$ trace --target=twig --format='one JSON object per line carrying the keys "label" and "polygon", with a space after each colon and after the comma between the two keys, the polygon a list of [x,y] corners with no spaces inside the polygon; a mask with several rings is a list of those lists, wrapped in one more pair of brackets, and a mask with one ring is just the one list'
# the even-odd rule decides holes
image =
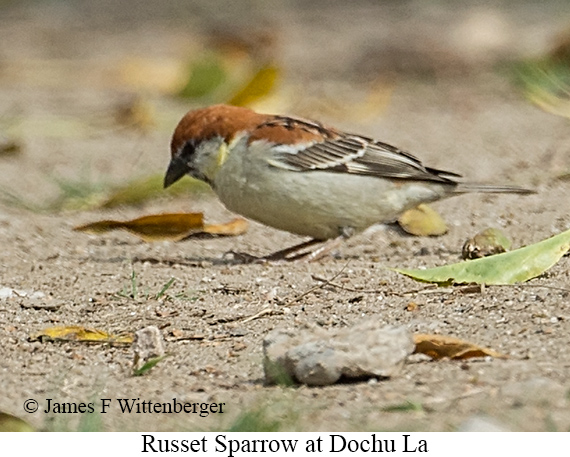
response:
{"label": "twig", "polygon": [[334,276],[329,279],[323,282],[312,287],[299,295],[293,299],[283,304],[283,306],[290,306],[296,303],[309,294],[330,284],[337,278],[342,274],[349,264],[350,260],[345,263],[345,264]]}
{"label": "twig", "polygon": [[311,275],[313,280],[322,282],[333,287],[337,288],[351,292],[362,293],[380,293],[379,289],[359,289],[353,288],[336,283],[326,279],[320,277],[316,275]]}
{"label": "twig", "polygon": [[246,323],[257,319],[264,316],[265,315],[277,315],[284,314],[283,310],[278,310],[266,308],[259,312],[240,321],[241,324]]}

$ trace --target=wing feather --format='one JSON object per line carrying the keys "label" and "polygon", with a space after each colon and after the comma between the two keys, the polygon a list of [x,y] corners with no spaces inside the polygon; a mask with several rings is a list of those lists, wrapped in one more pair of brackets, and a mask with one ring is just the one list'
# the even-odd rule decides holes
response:
{"label": "wing feather", "polygon": [[388,178],[421,180],[450,183],[455,183],[456,174],[426,167],[413,155],[394,146],[362,136],[351,134],[347,134],[331,129],[327,129],[319,123],[291,118],[277,117],[263,125],[263,128],[272,128],[301,129],[309,135],[309,142],[294,145],[280,144],[268,162],[273,166],[296,171],[327,170],[332,172],[347,173]]}

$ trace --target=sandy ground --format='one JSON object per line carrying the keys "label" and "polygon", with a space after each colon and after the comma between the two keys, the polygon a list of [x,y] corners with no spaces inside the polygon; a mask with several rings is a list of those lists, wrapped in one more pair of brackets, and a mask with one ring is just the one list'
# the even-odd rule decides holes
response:
{"label": "sandy ground", "polygon": [[[76,225],[104,218],[126,218],[166,211],[204,211],[210,221],[222,221],[232,217],[212,196],[154,201],[141,207],[52,213],[0,203],[0,287],[43,293],[43,298],[22,297],[0,298],[0,410],[22,417],[39,429],[78,430],[80,415],[46,414],[47,401],[101,404],[102,398],[114,401],[108,412],[91,417],[102,430],[165,431],[243,428],[315,431],[328,430],[455,430],[475,416],[513,431],[570,431],[569,387],[570,363],[569,259],[565,257],[543,276],[521,286],[487,288],[481,293],[465,294],[448,289],[428,294],[412,293],[423,286],[385,268],[433,266],[458,260],[464,240],[490,225],[502,228],[518,248],[570,228],[569,184],[555,177],[569,170],[567,120],[542,112],[524,100],[503,71],[493,71],[494,59],[517,58],[544,49],[569,17],[555,1],[538,10],[531,3],[513,13],[506,2],[485,9],[466,6],[452,10],[442,1],[420,8],[420,2],[393,3],[359,2],[350,11],[340,4],[325,9],[319,1],[307,7],[273,1],[261,8],[256,1],[246,3],[257,15],[233,21],[245,26],[259,16],[279,25],[281,61],[290,83],[342,88],[386,71],[387,61],[400,70],[387,108],[367,121],[329,115],[328,121],[409,149],[431,166],[456,171],[473,180],[533,186],[539,193],[528,197],[467,195],[433,205],[450,225],[449,233],[439,238],[415,238],[394,229],[382,229],[350,239],[335,255],[312,264],[234,265],[223,257],[229,249],[262,255],[298,242],[300,238],[253,223],[247,234],[236,238],[146,244],[123,232],[97,237],[70,230]],[[100,124],[131,91],[108,82],[106,70],[130,55],[175,56],[197,37],[216,14],[198,2],[171,19],[178,10],[160,11],[144,2],[121,16],[112,2],[95,7],[75,1],[71,6],[6,4],[0,18],[0,134],[22,143],[21,154],[0,156],[0,188],[29,202],[44,204],[59,195],[53,177],[116,184],[166,169],[170,131],[190,103],[150,93],[160,124],[145,134]],[[413,332],[438,333],[463,338],[510,355],[507,360],[479,359],[467,361],[411,362],[393,379],[319,388],[264,386],[261,360],[263,336],[277,327],[344,327],[364,319],[409,327]],[[149,324],[162,328],[169,356],[144,377],[131,377],[132,355],[128,347],[29,341],[30,335],[53,325],[83,325],[116,333],[133,332]],[[116,400],[125,399],[225,403],[224,413],[200,417],[196,414],[122,414]],[[344,268],[335,285],[316,289],[288,308],[281,306],[318,284],[314,277],[331,278]],[[22,410],[26,399],[36,399],[41,410],[29,415]],[[258,319],[242,322],[265,309],[274,311]],[[162,297],[155,297],[172,277],[175,281]],[[231,8],[217,18],[222,23],[232,17]],[[490,19],[494,27],[478,32]],[[138,288],[131,298],[133,280]],[[53,68],[41,63],[51,59]]]}

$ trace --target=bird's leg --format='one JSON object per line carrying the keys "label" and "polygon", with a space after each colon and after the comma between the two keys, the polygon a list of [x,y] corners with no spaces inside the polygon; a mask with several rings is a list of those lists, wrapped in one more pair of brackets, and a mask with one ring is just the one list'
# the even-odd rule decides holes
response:
{"label": "bird's leg", "polygon": [[[260,259],[267,261],[274,261],[283,260],[292,262],[296,261],[311,262],[318,260],[328,255],[334,249],[341,245],[343,241],[354,235],[356,231],[351,227],[342,227],[340,230],[340,234],[336,237],[325,241],[314,239],[302,243],[271,254]],[[322,242],[322,245],[314,249],[304,250],[313,246]]]}
{"label": "bird's leg", "polygon": [[311,240],[286,248],[260,258],[262,260],[271,262],[272,261],[278,261],[282,260],[289,261],[294,261],[309,255],[314,251],[310,250],[307,252],[299,252],[316,244],[322,243],[322,240],[312,239]]}
{"label": "bird's leg", "polygon": [[[305,262],[312,262],[320,259],[326,256],[334,249],[341,245],[342,242],[354,234],[354,230],[349,227],[341,229],[339,236],[325,241],[316,239],[312,239],[293,246],[262,257],[258,257],[243,253],[231,252],[235,257],[244,263],[259,263],[285,261],[290,262],[302,261]],[[314,249],[307,249],[321,243],[322,245]]]}
{"label": "bird's leg", "polygon": [[[273,253],[260,257],[245,253],[232,251],[228,252],[231,254],[238,260],[243,263],[261,263],[297,260],[297,258],[301,258],[311,253],[313,251],[310,251],[303,253],[298,252],[302,250],[322,242],[321,240],[311,239],[313,240],[306,241],[288,248],[283,249]],[[297,253],[296,255],[290,257],[290,255],[295,253]]]}
{"label": "bird's leg", "polygon": [[[294,256],[288,258],[285,260],[292,261],[296,261],[311,262],[319,260],[324,257],[328,255],[334,249],[340,246],[346,238],[343,234],[335,238],[330,239],[323,243],[322,245],[315,249],[300,253]],[[310,240],[313,241],[319,241],[317,240]]]}

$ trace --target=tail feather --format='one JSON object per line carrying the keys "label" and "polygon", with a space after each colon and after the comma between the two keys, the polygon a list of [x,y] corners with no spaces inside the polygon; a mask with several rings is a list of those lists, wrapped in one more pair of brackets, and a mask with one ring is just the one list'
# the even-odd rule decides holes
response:
{"label": "tail feather", "polygon": [[507,185],[492,185],[477,183],[458,183],[454,190],[455,193],[470,193],[474,192],[481,193],[505,193],[528,194],[534,194],[537,192],[534,190],[522,187]]}

